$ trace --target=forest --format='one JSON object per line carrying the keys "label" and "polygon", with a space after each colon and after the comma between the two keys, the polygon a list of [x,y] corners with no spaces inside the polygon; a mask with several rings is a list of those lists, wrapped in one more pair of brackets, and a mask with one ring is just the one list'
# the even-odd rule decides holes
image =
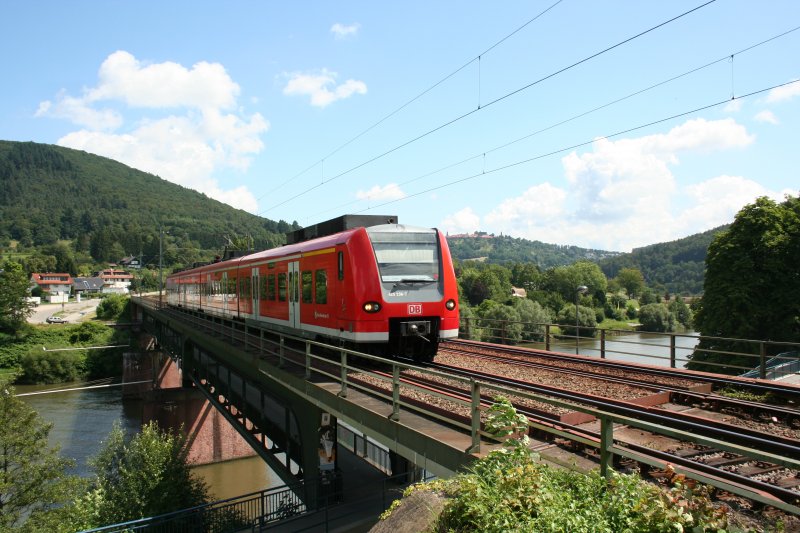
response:
{"label": "forest", "polygon": [[56,257],[58,264],[36,264],[37,269],[51,265],[54,270],[86,275],[91,271],[127,256],[141,257],[145,265],[156,265],[162,244],[164,265],[186,265],[211,259],[227,245],[245,242],[254,249],[273,247],[285,242],[285,232],[298,228],[297,224],[265,219],[231,207],[199,193],[108,159],[83,152],[51,145],[0,141],[0,248],[8,255],[18,251],[23,259],[39,256]]}

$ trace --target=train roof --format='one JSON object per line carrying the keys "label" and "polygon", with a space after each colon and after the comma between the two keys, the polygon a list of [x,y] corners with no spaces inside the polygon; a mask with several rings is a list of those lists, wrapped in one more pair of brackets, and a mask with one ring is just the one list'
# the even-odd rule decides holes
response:
{"label": "train roof", "polygon": [[327,248],[348,242],[353,235],[361,230],[370,233],[418,231],[427,232],[436,232],[436,229],[391,223],[370,226],[368,227],[360,226],[312,239],[265,250],[251,254],[172,273],[185,275],[200,271],[217,271],[274,258],[284,257]]}

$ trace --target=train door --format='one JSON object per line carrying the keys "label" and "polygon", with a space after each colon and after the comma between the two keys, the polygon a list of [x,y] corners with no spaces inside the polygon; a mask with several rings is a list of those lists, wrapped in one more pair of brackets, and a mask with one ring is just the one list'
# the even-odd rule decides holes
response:
{"label": "train door", "polygon": [[255,266],[251,271],[251,283],[252,313],[251,315],[254,319],[260,315],[259,292],[259,269]]}
{"label": "train door", "polygon": [[228,289],[228,276],[227,272],[223,272],[222,275],[221,287],[222,297],[222,314],[226,314],[228,310],[228,302],[229,298]]}
{"label": "train door", "polygon": [[300,290],[299,292],[300,276],[299,261],[288,262],[288,271],[289,281],[288,285],[289,291],[289,322],[291,327],[296,328],[300,328]]}

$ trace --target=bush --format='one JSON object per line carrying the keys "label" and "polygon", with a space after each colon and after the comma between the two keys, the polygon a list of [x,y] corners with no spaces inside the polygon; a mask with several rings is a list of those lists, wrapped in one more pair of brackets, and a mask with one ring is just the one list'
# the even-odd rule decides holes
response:
{"label": "bush", "polygon": [[118,320],[128,309],[130,299],[126,296],[115,294],[111,294],[104,297],[97,307],[97,317],[106,320]]}
{"label": "bush", "polygon": [[37,384],[49,384],[76,381],[84,374],[84,354],[77,352],[40,352],[32,351],[22,357],[20,363],[23,373],[18,381],[22,383]]}
{"label": "bush", "polygon": [[639,320],[644,331],[659,332],[669,332],[675,330],[675,316],[671,313],[666,305],[653,303],[642,306],[639,311]]}
{"label": "bush", "polygon": [[[582,306],[578,305],[578,315],[580,330],[579,332],[581,337],[595,337],[597,332],[596,328],[597,324],[594,308]],[[567,336],[576,336],[576,328],[575,305],[566,304],[558,314],[558,323],[563,334]]]}
{"label": "bush", "polygon": [[503,449],[490,452],[486,457],[476,462],[467,473],[450,480],[442,480],[429,484],[452,498],[438,519],[436,531],[475,531],[494,532],[517,531],[563,531],[609,533],[624,531],[635,533],[686,531],[722,531],[728,526],[726,513],[715,509],[710,501],[708,487],[687,483],[685,478],[670,471],[668,481],[672,485],[668,492],[640,480],[637,476],[613,474],[607,481],[596,470],[588,474],[547,466],[529,451],[526,432],[527,418],[517,414],[511,403],[497,397],[486,422],[487,430],[500,438],[506,437]]}

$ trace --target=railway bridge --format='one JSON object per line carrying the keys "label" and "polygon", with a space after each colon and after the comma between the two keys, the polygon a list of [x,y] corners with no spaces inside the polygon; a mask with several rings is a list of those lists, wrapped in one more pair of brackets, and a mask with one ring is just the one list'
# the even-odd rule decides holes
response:
{"label": "railway bridge", "polygon": [[[391,473],[423,471],[446,478],[495,446],[481,428],[481,403],[498,394],[547,403],[571,412],[575,419],[595,421],[596,431],[571,432],[565,419],[561,423],[531,422],[534,430],[596,449],[601,473],[608,475],[617,460],[632,460],[646,470],[648,466],[663,468],[669,463],[678,473],[793,514],[800,514],[795,498],[777,496],[756,486],[746,486],[715,471],[682,466],[672,457],[660,457],[644,447],[631,446],[618,436],[625,427],[800,471],[800,449],[793,443],[769,443],[754,437],[729,436],[731,431],[703,427],[705,423],[683,426],[672,424],[656,413],[651,416],[625,408],[616,409],[611,403],[590,405],[552,391],[538,394],[520,391],[517,386],[493,384],[476,378],[437,373],[431,369],[414,369],[431,377],[459,383],[468,392],[465,399],[429,390],[432,401],[414,404],[403,395],[409,385],[400,379],[401,372],[411,366],[399,361],[390,362],[312,341],[270,334],[252,324],[164,307],[157,299],[131,298],[135,317],[181,367],[185,383],[200,391],[231,423],[247,442],[288,485],[301,479],[303,489],[295,490],[298,507],[309,510],[324,506],[340,495],[336,455],[338,423],[354,431],[364,444],[368,438],[389,450]],[[545,460],[570,466],[575,456],[541,455]],[[444,400],[441,406],[435,405],[437,396]]]}
{"label": "railway bridge", "polygon": [[[336,455],[337,424],[342,423],[356,435],[350,447],[364,447],[370,439],[389,450],[389,469],[393,474],[406,473],[412,478],[423,470],[432,475],[447,477],[474,459],[480,443],[470,435],[470,427],[453,428],[401,408],[396,394],[393,402],[376,398],[348,384],[348,371],[352,370],[353,352],[338,349],[332,361],[330,347],[310,341],[295,342],[288,336],[273,338],[263,330],[241,323],[203,315],[180,312],[160,304],[158,300],[135,296],[132,300],[134,318],[180,366],[185,386],[196,388],[221,413],[256,452],[287,485],[303,480],[302,506],[311,509],[339,492]],[[395,364],[395,375],[399,374],[400,367]]]}

